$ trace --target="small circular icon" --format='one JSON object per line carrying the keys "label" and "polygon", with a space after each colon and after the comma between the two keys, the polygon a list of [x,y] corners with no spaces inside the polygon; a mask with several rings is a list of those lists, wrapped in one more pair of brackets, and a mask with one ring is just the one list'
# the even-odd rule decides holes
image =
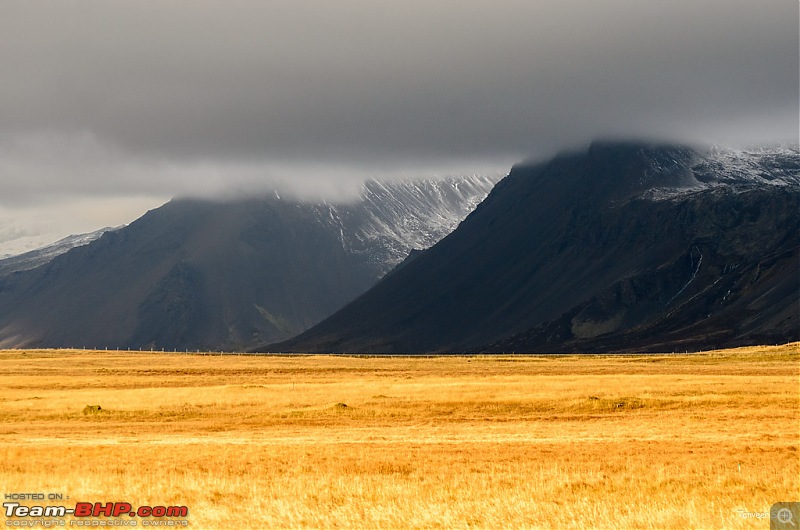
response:
{"label": "small circular icon", "polygon": [[793,520],[793,515],[791,511],[787,508],[782,508],[777,512],[776,516],[779,522],[783,524],[791,524],[792,526],[796,526]]}

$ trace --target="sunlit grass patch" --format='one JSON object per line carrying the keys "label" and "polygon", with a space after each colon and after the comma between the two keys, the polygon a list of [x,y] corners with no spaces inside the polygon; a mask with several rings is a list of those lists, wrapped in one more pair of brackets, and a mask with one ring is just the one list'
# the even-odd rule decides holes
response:
{"label": "sunlit grass patch", "polygon": [[[427,358],[216,356],[112,352],[0,352],[0,483],[5,491],[56,491],[97,502],[123,497],[139,504],[189,505],[193,526],[200,528],[260,527],[459,528],[757,528],[756,522],[739,517],[737,510],[762,511],[775,501],[800,498],[800,401],[797,345],[686,355],[447,357]],[[83,414],[88,404],[102,407]]]}

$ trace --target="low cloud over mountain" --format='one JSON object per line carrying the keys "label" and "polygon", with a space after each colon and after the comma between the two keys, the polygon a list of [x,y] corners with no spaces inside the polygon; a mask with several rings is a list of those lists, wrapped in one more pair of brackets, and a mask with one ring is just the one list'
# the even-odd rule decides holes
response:
{"label": "low cloud over mountain", "polygon": [[720,150],[700,151],[685,146],[596,142],[586,151],[563,154],[546,163],[517,165],[457,230],[337,313],[294,339],[263,348],[275,352],[559,352],[666,351],[800,340],[798,312],[800,233],[800,152],[797,147],[743,151]]}
{"label": "low cloud over mountain", "polygon": [[106,233],[99,239],[54,258],[34,269],[0,276],[0,342],[1,346],[199,349],[241,349],[264,342],[284,339],[303,331],[369,288],[413,249],[429,247],[449,232],[488,194],[496,179],[477,176],[433,181],[367,182],[358,201],[347,203],[313,203],[273,196],[232,201],[176,200],[150,212],[125,228]]}

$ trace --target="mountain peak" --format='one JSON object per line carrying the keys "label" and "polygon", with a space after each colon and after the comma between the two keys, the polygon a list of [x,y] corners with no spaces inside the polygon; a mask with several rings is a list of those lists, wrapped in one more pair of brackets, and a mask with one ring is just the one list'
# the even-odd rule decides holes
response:
{"label": "mountain peak", "polygon": [[622,201],[637,198],[664,200],[711,189],[724,189],[739,192],[765,186],[800,186],[800,147],[791,145],[775,146],[763,146],[746,149],[733,149],[716,146],[702,147],[679,144],[637,141],[598,140],[581,150],[564,151],[547,162],[527,162],[514,167],[511,176],[536,181],[540,192],[562,197],[571,193],[574,201],[582,202],[589,196],[595,201]]}

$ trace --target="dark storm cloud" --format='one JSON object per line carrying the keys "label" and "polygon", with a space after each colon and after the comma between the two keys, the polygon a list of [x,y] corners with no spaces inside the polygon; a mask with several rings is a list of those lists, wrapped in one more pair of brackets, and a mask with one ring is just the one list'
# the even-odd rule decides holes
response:
{"label": "dark storm cloud", "polygon": [[796,141],[798,123],[798,5],[795,0],[747,1],[676,1],[608,0],[463,2],[453,0],[390,2],[361,1],[101,2],[79,0],[68,2],[0,2],[0,173],[3,199],[64,189],[73,193],[184,193],[233,187],[244,189],[297,171],[319,181],[361,172],[387,174],[502,165],[529,155],[541,155],[601,136],[642,136],[726,143]]}

